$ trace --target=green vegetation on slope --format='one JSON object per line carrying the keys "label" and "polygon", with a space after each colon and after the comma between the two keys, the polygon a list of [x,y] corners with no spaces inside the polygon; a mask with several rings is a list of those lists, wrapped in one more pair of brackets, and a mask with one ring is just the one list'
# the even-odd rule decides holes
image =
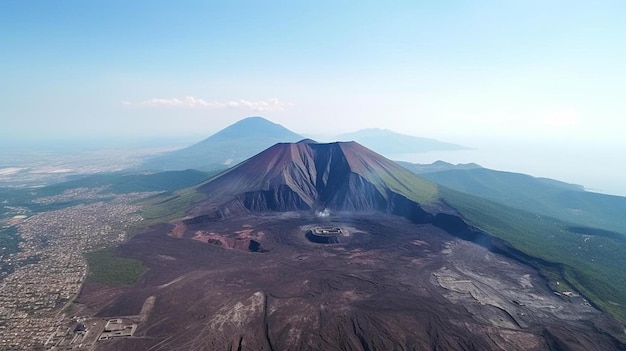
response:
{"label": "green vegetation on slope", "polygon": [[184,216],[186,210],[191,207],[191,205],[206,198],[205,195],[195,190],[195,188],[190,188],[171,193],[172,192],[164,193],[150,197],[143,202],[143,207],[141,215],[143,216],[144,220],[140,222],[141,227],[157,223],[164,222]]}
{"label": "green vegetation on slope", "polygon": [[432,203],[439,198],[438,186],[435,184],[427,180],[408,172],[397,172],[392,175],[387,173],[381,175],[381,181],[389,187],[389,188],[398,193],[403,194],[412,200],[424,205]]}
{"label": "green vegetation on slope", "polygon": [[114,255],[111,248],[106,248],[96,251],[84,253],[89,265],[89,274],[86,282],[103,284],[113,286],[128,285],[136,283],[145,269],[141,262],[133,259],[119,257]]}
{"label": "green vegetation on slope", "polygon": [[538,214],[554,217],[584,228],[594,228],[621,233],[626,241],[626,198],[583,191],[582,187],[543,178],[537,178],[523,174],[497,171],[486,169],[472,169],[470,170],[452,170],[420,174],[422,176],[441,185],[460,191],[494,201],[508,206]]}
{"label": "green vegetation on slope", "polygon": [[599,307],[610,313],[623,323],[626,323],[626,269],[626,243],[603,237],[582,234],[569,231],[570,224],[553,218],[515,209],[487,200],[446,188],[441,186],[440,191],[445,201],[460,212],[471,225],[504,240],[523,253],[538,259],[527,258],[522,259],[540,270],[552,282],[551,286],[556,289],[556,281],[572,286]]}

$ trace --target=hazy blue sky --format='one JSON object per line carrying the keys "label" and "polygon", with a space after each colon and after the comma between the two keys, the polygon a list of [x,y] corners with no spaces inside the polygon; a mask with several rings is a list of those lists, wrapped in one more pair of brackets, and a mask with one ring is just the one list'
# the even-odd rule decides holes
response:
{"label": "hazy blue sky", "polygon": [[355,1],[52,1],[4,0],[0,2],[0,138],[8,139],[175,135],[208,135],[245,116],[262,115],[299,133],[333,133],[375,127],[454,141],[467,136],[490,136],[582,142],[608,140],[619,144],[626,133],[626,1],[613,1]]}

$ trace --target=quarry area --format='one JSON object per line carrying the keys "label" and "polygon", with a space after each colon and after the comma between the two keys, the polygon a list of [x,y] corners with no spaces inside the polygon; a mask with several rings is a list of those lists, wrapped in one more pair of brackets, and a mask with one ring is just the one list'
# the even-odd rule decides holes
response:
{"label": "quarry area", "polygon": [[[429,224],[415,224],[403,218],[387,214],[341,212],[322,218],[309,211],[298,212],[257,214],[215,221],[182,221],[150,227],[120,247],[122,255],[142,260],[149,268],[138,285],[124,288],[108,288],[87,283],[76,303],[97,318],[112,319],[141,314],[147,300],[152,299],[151,313],[132,331],[132,337],[112,337],[94,344],[95,350],[320,350],[410,350],[433,349],[462,350],[544,350],[549,349],[622,350],[623,327],[605,314],[597,310],[574,292],[558,293],[552,292],[536,271],[470,242],[460,240]],[[329,243],[310,240],[310,234],[338,239]]]}

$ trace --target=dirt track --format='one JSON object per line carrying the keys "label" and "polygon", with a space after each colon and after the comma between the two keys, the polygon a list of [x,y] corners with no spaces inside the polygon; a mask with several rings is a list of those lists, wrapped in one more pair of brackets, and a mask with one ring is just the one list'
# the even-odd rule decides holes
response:
{"label": "dirt track", "polygon": [[[179,239],[167,234],[174,228],[169,225],[157,226],[135,237],[120,249],[124,255],[142,260],[149,268],[139,285],[106,296],[87,286],[78,301],[99,311],[100,316],[138,315],[146,298],[156,296],[155,304],[147,321],[140,324],[133,338],[100,343],[101,350],[381,350],[493,350],[602,350],[625,349],[607,332],[624,335],[622,327],[578,298],[561,297],[551,292],[533,270],[471,243],[457,239],[431,225],[416,225],[401,217],[378,214],[342,214],[320,219],[308,212],[240,217],[226,221],[189,224]],[[232,239],[240,238],[243,233],[258,240],[267,252],[245,252],[198,240],[198,230]],[[349,235],[341,244],[314,244],[305,238],[306,229],[319,224],[344,227]]]}

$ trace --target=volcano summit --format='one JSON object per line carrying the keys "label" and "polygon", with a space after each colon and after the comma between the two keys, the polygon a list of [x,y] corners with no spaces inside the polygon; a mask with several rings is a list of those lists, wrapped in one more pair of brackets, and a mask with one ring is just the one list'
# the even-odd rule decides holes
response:
{"label": "volcano summit", "polygon": [[199,187],[197,190],[209,196],[208,207],[219,209],[224,215],[243,209],[254,211],[291,211],[325,209],[348,211],[381,211],[386,213],[405,214],[409,208],[417,216],[427,214],[421,210],[420,206],[435,207],[438,201],[436,185],[418,177],[395,163],[354,142],[343,142],[320,144],[308,141],[296,143],[281,143],[274,146],[232,168]]}
{"label": "volcano summit", "polygon": [[[133,337],[99,342],[100,350],[507,350],[624,350],[622,326],[574,292],[554,294],[537,271],[511,258],[512,247],[467,224],[460,214],[442,198],[443,189],[413,174],[381,156],[354,142],[322,144],[307,142],[277,144],[185,193],[197,199],[178,220],[147,227],[118,249],[120,254],[140,260],[149,268],[137,285],[121,289],[107,289],[87,283],[78,302],[100,317],[142,316]],[[184,197],[181,193],[159,202],[159,206],[172,206]]]}

